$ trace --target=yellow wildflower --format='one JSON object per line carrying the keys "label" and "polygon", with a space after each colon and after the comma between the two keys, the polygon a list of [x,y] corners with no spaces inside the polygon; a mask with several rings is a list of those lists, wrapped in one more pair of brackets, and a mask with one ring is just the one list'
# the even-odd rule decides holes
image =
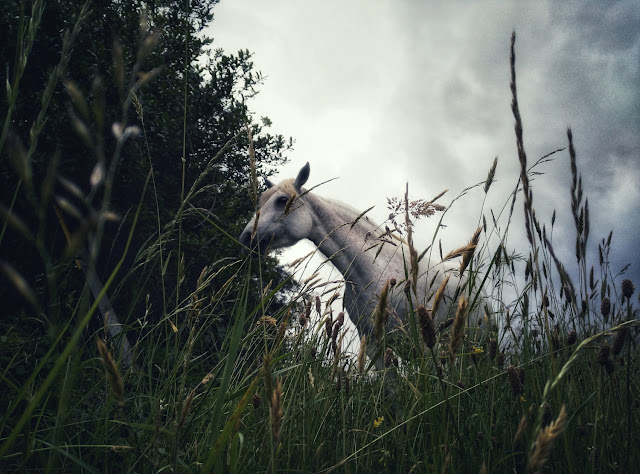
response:
{"label": "yellow wildflower", "polygon": [[526,400],[524,396],[521,396],[520,398],[520,402],[524,403]]}
{"label": "yellow wildflower", "polygon": [[378,428],[382,423],[384,421],[384,417],[382,416],[378,417],[373,421],[374,428]]}
{"label": "yellow wildflower", "polygon": [[476,354],[482,354],[484,351],[482,347],[479,347],[473,346],[473,353]]}

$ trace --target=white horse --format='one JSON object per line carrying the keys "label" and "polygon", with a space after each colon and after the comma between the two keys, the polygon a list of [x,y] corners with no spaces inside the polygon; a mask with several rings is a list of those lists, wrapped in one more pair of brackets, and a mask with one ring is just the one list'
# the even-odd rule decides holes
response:
{"label": "white horse", "polygon": [[[410,273],[409,248],[401,239],[391,235],[362,213],[341,202],[319,196],[304,189],[310,173],[308,162],[300,171],[295,179],[287,179],[276,185],[266,180],[267,189],[260,197],[258,212],[246,226],[240,237],[240,242],[245,246],[265,254],[269,251],[290,246],[303,239],[309,239],[331,261],[344,277],[345,289],[343,304],[349,316],[361,334],[372,335],[374,323],[371,316],[378,302],[380,293],[387,282],[395,280],[396,284],[389,289],[387,307],[390,314],[386,329],[392,329],[407,322],[409,306],[405,292],[407,277]],[[430,266],[427,257],[420,261],[416,294],[418,301],[413,300],[413,308],[428,302],[447,276],[451,275],[443,299],[439,305],[437,314],[432,315],[435,324],[444,321],[450,314],[451,301],[459,290],[460,281],[455,270],[457,266],[450,262]]]}

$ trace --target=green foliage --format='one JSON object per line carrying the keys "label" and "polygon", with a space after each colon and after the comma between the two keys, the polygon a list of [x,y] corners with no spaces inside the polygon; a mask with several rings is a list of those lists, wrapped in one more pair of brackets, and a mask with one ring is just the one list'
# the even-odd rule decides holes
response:
{"label": "green foliage", "polygon": [[[234,238],[254,210],[248,195],[250,170],[246,129],[249,125],[254,139],[256,166],[261,174],[282,161],[289,145],[282,136],[265,133],[252,119],[246,103],[262,82],[246,50],[231,56],[218,51],[203,66],[198,62],[210,40],[201,36],[202,28],[211,20],[214,1],[102,2],[79,5],[73,1],[11,2],[0,11],[0,25],[6,37],[0,47],[0,62],[6,69],[7,85],[0,109],[3,127],[0,143],[0,261],[3,314],[0,320],[2,381],[1,391],[3,457],[19,439],[32,444],[20,434],[33,428],[53,429],[43,446],[76,436],[59,427],[75,410],[69,399],[84,407],[92,389],[84,383],[87,369],[93,372],[98,367],[85,361],[95,359],[94,335],[111,336],[115,348],[134,348],[121,361],[130,366],[141,344],[157,335],[151,328],[168,328],[166,346],[143,351],[153,373],[175,359],[188,334],[190,306],[205,304],[191,300],[200,274],[215,299],[216,314],[191,342],[189,355],[214,354],[201,363],[215,365],[221,356],[211,349],[222,348],[237,300],[232,295],[244,284],[235,277],[243,262],[236,260],[243,253]],[[285,279],[272,258],[264,261],[263,276],[279,281]],[[51,456],[26,456],[22,467],[52,465]],[[252,305],[260,296],[254,280],[248,280],[247,296]],[[49,426],[50,414],[58,412],[58,420]]]}
{"label": "green foliage", "polygon": [[[67,321],[83,279],[69,257],[85,247],[84,263],[102,277],[111,273],[125,247],[135,208],[141,202],[137,227],[124,266],[130,270],[111,294],[113,308],[130,323],[147,309],[156,321],[180,306],[179,282],[193,286],[205,263],[240,254],[234,238],[254,208],[247,196],[250,172],[245,122],[249,120],[255,140],[257,166],[260,173],[284,161],[284,153],[290,145],[281,136],[264,133],[261,125],[252,122],[244,97],[254,94],[261,81],[246,50],[230,56],[218,51],[204,66],[197,62],[210,42],[200,31],[211,20],[214,1],[183,2],[170,0],[153,3],[142,17],[144,2],[91,3],[83,9],[74,1],[34,2],[32,13],[27,4],[12,2],[0,11],[0,24],[8,40],[0,44],[0,63],[6,66],[10,89],[0,111],[4,124],[0,166],[0,201],[14,226],[4,224],[0,238],[0,259],[14,269],[32,291],[32,308],[25,307],[23,299],[15,298],[13,285],[1,285],[0,292],[8,317],[3,319],[4,332],[23,327],[16,323],[36,308],[40,322],[40,333],[56,334]],[[115,126],[143,136],[122,141],[114,134]],[[280,278],[272,259],[264,272],[272,278]],[[70,230],[73,246],[63,232],[62,224]],[[220,285],[232,275],[223,273],[218,276]],[[223,320],[217,332],[222,333],[229,320]],[[150,192],[142,192],[150,175]],[[34,336],[27,330],[17,338]],[[192,190],[185,201],[184,190]],[[218,231],[223,224],[227,235]],[[204,217],[218,226],[206,224]],[[64,213],[57,217],[55,207]]]}

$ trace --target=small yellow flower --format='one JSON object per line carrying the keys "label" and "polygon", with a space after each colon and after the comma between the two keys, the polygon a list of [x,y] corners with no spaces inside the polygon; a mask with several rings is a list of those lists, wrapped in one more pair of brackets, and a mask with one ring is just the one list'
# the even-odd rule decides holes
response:
{"label": "small yellow flower", "polygon": [[382,423],[384,421],[384,417],[382,416],[381,416],[377,418],[373,421],[374,428],[378,428]]}
{"label": "small yellow flower", "polygon": [[524,403],[526,400],[524,396],[521,396],[520,398],[520,402]]}
{"label": "small yellow flower", "polygon": [[482,354],[484,351],[482,347],[479,347],[473,346],[473,353],[476,354]]}

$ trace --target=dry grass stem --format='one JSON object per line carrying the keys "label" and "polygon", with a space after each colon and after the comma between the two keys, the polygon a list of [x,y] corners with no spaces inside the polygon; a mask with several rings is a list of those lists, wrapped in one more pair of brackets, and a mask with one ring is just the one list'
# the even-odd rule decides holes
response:
{"label": "dry grass stem", "polygon": [[517,430],[513,440],[513,445],[515,446],[525,433],[527,426],[527,416],[523,415],[521,419]]}
{"label": "dry grass stem", "polygon": [[628,279],[624,279],[621,286],[621,289],[623,297],[630,299],[633,294],[635,290],[635,286],[633,285],[632,281]]}
{"label": "dry grass stem", "polygon": [[398,367],[399,363],[398,359],[393,351],[389,346],[385,351],[384,358],[384,366],[388,368],[393,366]]}
{"label": "dry grass stem", "polygon": [[471,261],[478,243],[480,234],[482,230],[482,227],[478,227],[474,233],[468,245],[467,244],[468,250],[464,252],[462,261],[461,263],[459,273],[460,271],[461,276]]}
{"label": "dry grass stem", "polygon": [[188,396],[183,405],[177,425],[177,431],[179,431],[183,426],[190,409],[193,399],[195,395],[195,388],[190,391]]}
{"label": "dry grass stem", "polygon": [[426,346],[429,348],[433,348],[436,343],[436,334],[435,329],[433,323],[432,317],[429,310],[427,310],[425,306],[421,305],[418,308],[418,319],[421,331],[422,336]]}
{"label": "dry grass stem", "polygon": [[35,309],[38,314],[42,313],[41,307],[35,294],[32,288],[22,276],[22,275],[15,270],[10,264],[0,261],[0,270],[4,275],[14,286],[27,302]]}
{"label": "dry grass stem", "polygon": [[255,216],[254,223],[252,229],[251,238],[251,242],[253,242],[257,233],[258,225],[260,214],[260,209],[258,209]]}
{"label": "dry grass stem", "polygon": [[[251,177],[252,199],[255,207],[258,208],[258,188],[257,171],[255,153],[254,142],[252,132],[248,122],[245,117],[244,121],[245,127],[249,144],[249,157]],[[257,215],[256,217],[256,223],[257,221]]]}
{"label": "dry grass stem", "polygon": [[455,359],[455,354],[464,337],[464,333],[468,308],[468,302],[465,296],[461,295],[459,299],[458,308],[454,319],[450,343],[449,345],[450,359],[451,363],[453,363]]}
{"label": "dry grass stem", "polygon": [[473,250],[473,248],[468,244],[453,250],[449,252],[442,258],[442,262],[448,261],[465,255],[468,252]]}
{"label": "dry grass stem", "polygon": [[522,392],[522,385],[520,375],[517,369],[513,365],[509,365],[506,370],[507,378],[512,391],[514,395],[516,395]]}
{"label": "dry grass stem", "polygon": [[431,311],[432,311],[432,315],[436,315],[441,301],[450,278],[450,275],[448,274],[441,284],[436,293],[434,297],[434,300]]}
{"label": "dry grass stem", "polygon": [[616,331],[612,349],[613,354],[616,355],[620,354],[624,345],[628,330],[628,328],[624,328]]}
{"label": "dry grass stem", "polygon": [[272,432],[272,436],[274,449],[278,446],[281,434],[281,426],[284,413],[282,406],[282,381],[279,377],[276,382],[276,386],[273,391],[270,398],[270,413]]}
{"label": "dry grass stem", "polygon": [[498,161],[498,157],[496,156],[490,169],[487,178],[485,182],[484,189],[485,194],[487,193],[494,179],[495,175],[495,173]]}
{"label": "dry grass stem", "polygon": [[284,215],[288,215],[290,213],[292,205],[297,197],[297,193],[291,193],[285,205],[284,211]]}
{"label": "dry grass stem", "polygon": [[539,430],[527,468],[527,473],[534,473],[539,471],[543,467],[551,453],[555,440],[562,434],[565,428],[566,420],[566,415],[565,406],[563,405],[556,420],[551,423],[546,427]]}
{"label": "dry grass stem", "polygon": [[375,308],[373,313],[374,327],[374,334],[376,342],[379,344],[382,338],[384,330],[388,317],[387,306],[389,285],[389,281],[387,281],[381,291],[378,303]]}
{"label": "dry grass stem", "polygon": [[418,255],[413,244],[413,224],[409,216],[408,186],[407,182],[404,200],[405,216],[405,224],[407,232],[407,242],[409,250],[410,262],[410,276],[411,288],[414,295],[417,295],[417,280],[419,268],[418,265]]}
{"label": "dry grass stem", "polygon": [[100,338],[96,338],[96,342],[98,351],[105,369],[106,376],[109,383],[112,394],[121,407],[124,405],[124,388],[123,381],[118,368],[111,353],[104,342]]}
{"label": "dry grass stem", "polygon": [[367,347],[367,342],[366,335],[362,335],[360,343],[360,347],[357,359],[358,374],[363,374],[366,365],[367,353],[366,351]]}

